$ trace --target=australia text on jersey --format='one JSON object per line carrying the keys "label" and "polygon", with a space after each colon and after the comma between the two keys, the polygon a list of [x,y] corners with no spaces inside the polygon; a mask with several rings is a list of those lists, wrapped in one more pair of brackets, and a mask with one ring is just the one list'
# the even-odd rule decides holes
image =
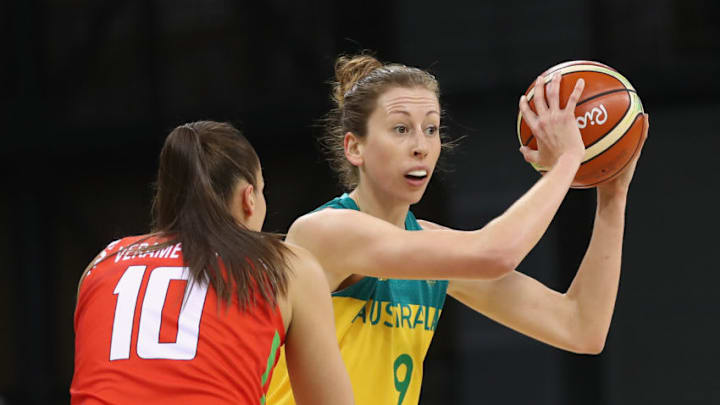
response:
{"label": "australia text on jersey", "polygon": [[414,329],[420,326],[429,331],[434,331],[437,325],[441,310],[433,306],[396,303],[385,301],[369,300],[352,320],[353,323],[361,319],[363,323],[369,323],[373,325],[381,324],[387,327],[404,328]]}

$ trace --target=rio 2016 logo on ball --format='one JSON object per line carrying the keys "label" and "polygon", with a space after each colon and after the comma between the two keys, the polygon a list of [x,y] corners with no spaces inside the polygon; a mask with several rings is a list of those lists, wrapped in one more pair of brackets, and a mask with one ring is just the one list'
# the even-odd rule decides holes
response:
{"label": "rio 2016 logo on ball", "polygon": [[[548,84],[554,73],[562,74],[562,79],[559,93],[560,99],[560,106],[564,108],[577,80],[581,78],[585,80],[585,88],[578,101],[575,110],[576,120],[582,136],[586,150],[585,155],[571,187],[576,188],[589,188],[610,180],[620,173],[632,160],[637,153],[642,139],[644,112],[640,98],[628,80],[614,69],[601,63],[592,61],[570,61],[551,67],[542,74]],[[517,123],[517,131],[520,144],[537,150],[537,142],[530,129],[519,112]],[[534,83],[525,91],[531,110],[536,111],[533,99]],[[543,169],[532,165],[542,173]]]}

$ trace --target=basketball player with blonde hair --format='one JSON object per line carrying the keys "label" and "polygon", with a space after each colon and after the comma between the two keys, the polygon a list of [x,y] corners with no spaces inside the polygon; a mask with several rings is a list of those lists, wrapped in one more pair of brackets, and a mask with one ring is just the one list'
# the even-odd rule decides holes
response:
{"label": "basketball player with blonde hair", "polygon": [[[637,159],[618,177],[597,187],[597,208],[591,241],[568,291],[558,292],[515,270],[546,230],[564,198],[579,167],[585,150],[573,112],[585,84],[579,79],[565,108],[559,108],[559,76],[552,78],[545,93],[543,76],[535,84],[536,112],[531,111],[524,96],[520,101],[521,111],[538,140],[538,150],[520,149],[526,160],[550,170],[502,214],[480,229],[469,232],[451,230],[427,221],[417,220],[408,207],[420,200],[433,173],[441,150],[439,84],[427,71],[398,64],[383,64],[370,55],[337,58],[335,67],[336,81],[333,95],[338,107],[330,113],[326,142],[334,156],[332,163],[349,191],[293,222],[286,239],[311,251],[322,265],[332,292],[338,342],[351,379],[358,405],[411,405],[419,402],[423,363],[447,293],[473,309],[529,337],[574,353],[599,353],[605,344],[619,282],[626,198]],[[270,387],[268,402],[274,405],[293,404],[287,373],[281,359]]]}

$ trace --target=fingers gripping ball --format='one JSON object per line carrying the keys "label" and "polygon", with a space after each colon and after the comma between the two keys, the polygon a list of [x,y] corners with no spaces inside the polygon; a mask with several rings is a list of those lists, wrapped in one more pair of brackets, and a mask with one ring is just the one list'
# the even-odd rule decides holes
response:
{"label": "fingers gripping ball", "polygon": [[[641,144],[643,129],[643,106],[637,93],[629,81],[614,69],[601,63],[590,61],[570,61],[552,67],[542,74],[548,84],[554,72],[562,75],[559,94],[560,98],[560,107],[564,108],[577,80],[584,79],[585,87],[576,105],[575,116],[586,150],[582,163],[571,186],[573,188],[589,188],[612,179],[621,172],[624,167],[630,163],[639,150]],[[537,142],[521,113],[518,113],[517,130],[520,144],[537,150]],[[533,99],[535,85],[531,84],[525,93],[531,109],[536,111]]]}

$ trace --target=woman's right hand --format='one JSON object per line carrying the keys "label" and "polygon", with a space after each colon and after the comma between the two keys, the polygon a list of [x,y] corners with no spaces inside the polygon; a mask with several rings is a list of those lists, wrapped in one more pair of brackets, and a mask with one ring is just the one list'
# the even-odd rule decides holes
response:
{"label": "woman's right hand", "polygon": [[541,170],[548,171],[553,167],[561,156],[568,155],[581,162],[585,152],[584,144],[575,118],[574,111],[585,84],[583,78],[577,81],[564,109],[559,107],[559,94],[561,75],[556,73],[547,86],[547,101],[545,94],[545,78],[541,75],[536,81],[534,91],[534,103],[536,112],[532,111],[524,94],[520,100],[520,109],[525,120],[537,140],[538,150],[533,150],[526,146],[522,146],[520,150],[526,161],[533,164]]}

